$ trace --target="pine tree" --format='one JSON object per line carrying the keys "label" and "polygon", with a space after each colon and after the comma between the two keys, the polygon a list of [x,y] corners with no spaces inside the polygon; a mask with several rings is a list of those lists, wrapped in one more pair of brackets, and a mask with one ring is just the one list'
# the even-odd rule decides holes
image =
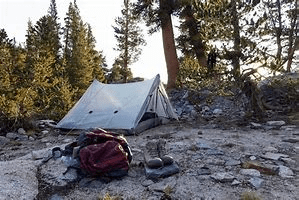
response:
{"label": "pine tree", "polygon": [[76,98],[79,98],[90,84],[93,79],[96,78],[103,81],[104,79],[103,73],[101,67],[104,66],[104,59],[98,52],[94,50],[95,42],[94,38],[93,38],[90,26],[84,23],[80,15],[79,9],[77,5],[75,0],[74,3],[70,3],[66,19],[65,17],[64,42],[64,55],[63,62],[65,66],[66,72],[66,77],[71,85],[73,89],[78,90]]}
{"label": "pine tree", "polygon": [[[258,61],[262,57],[258,54],[262,50],[258,48],[257,43],[258,39],[257,28],[263,19],[261,18],[255,19],[256,8],[260,1],[247,1],[243,0],[227,1],[209,0],[201,3],[197,3],[195,7],[197,10],[195,17],[200,25],[200,32],[203,39],[207,45],[207,48],[211,50],[217,46],[221,64],[226,66],[231,64],[232,68],[231,73],[236,81],[238,80],[243,73],[242,66],[247,66]],[[222,43],[222,47],[218,45]]]}
{"label": "pine tree", "polygon": [[264,0],[263,3],[264,8],[267,19],[264,23],[264,26],[261,30],[261,35],[264,37],[268,37],[271,42],[276,45],[275,50],[271,50],[267,52],[269,58],[267,63],[270,69],[275,73],[275,71],[286,71],[290,72],[296,49],[296,47],[299,43],[298,34],[298,20],[297,16],[298,12],[298,8],[297,1],[291,0]]}
{"label": "pine tree", "polygon": [[49,30],[51,30],[49,33],[49,44],[51,47],[53,54],[56,56],[54,65],[52,67],[54,76],[62,76],[64,69],[62,68],[61,59],[61,48],[62,48],[60,40],[61,30],[61,26],[59,22],[58,21],[59,19],[57,10],[56,1],[55,0],[51,0],[50,6],[48,10],[49,21],[48,22]]}
{"label": "pine tree", "polygon": [[95,79],[96,79],[101,82],[105,82],[105,78],[104,71],[103,69],[107,67],[105,57],[103,57],[102,51],[98,52],[100,51],[95,50],[96,45],[96,41],[92,33],[91,25],[87,24],[87,45],[88,57],[91,57],[90,61],[89,59],[89,64],[92,68],[92,78]]}
{"label": "pine tree", "polygon": [[179,14],[180,20],[180,34],[178,38],[176,40],[178,43],[178,48],[180,49],[184,56],[191,57],[196,56],[197,59],[199,63],[202,67],[206,67],[207,65],[207,58],[205,54],[206,50],[206,46],[204,42],[203,34],[201,32],[200,25],[200,21],[195,18],[196,15],[198,15],[196,8],[197,3],[199,2],[189,1],[185,1]]}
{"label": "pine tree", "polygon": [[36,94],[34,98],[35,106],[38,112],[42,112],[48,109],[50,105],[50,99],[49,95],[54,83],[53,68],[56,62],[55,57],[56,59],[55,51],[53,52],[52,44],[51,29],[49,29],[49,23],[51,20],[51,16],[43,16],[37,21],[35,26],[31,26],[31,24],[29,21],[27,36],[27,41],[26,45],[27,51],[27,67],[31,69],[31,86]]}
{"label": "pine tree", "polygon": [[[24,71],[25,67],[24,65],[25,61],[25,51],[21,46],[17,46],[15,40],[9,39],[4,29],[1,29],[0,32],[0,87],[0,116],[1,120],[7,121],[13,120],[18,123],[19,119],[30,115],[30,110],[33,102],[28,95],[27,89],[23,86],[26,86],[26,79]],[[10,124],[5,124],[6,126]]]}
{"label": "pine tree", "polygon": [[142,32],[138,24],[139,20],[133,13],[133,4],[128,0],[124,0],[124,7],[122,11],[122,16],[115,19],[116,26],[113,26],[115,34],[115,37],[117,41],[117,46],[115,50],[120,52],[120,54],[116,60],[117,64],[122,64],[122,72],[123,82],[127,83],[128,77],[128,72],[130,74],[129,65],[137,61],[140,54],[141,54],[141,50],[140,46],[146,44],[143,38]]}

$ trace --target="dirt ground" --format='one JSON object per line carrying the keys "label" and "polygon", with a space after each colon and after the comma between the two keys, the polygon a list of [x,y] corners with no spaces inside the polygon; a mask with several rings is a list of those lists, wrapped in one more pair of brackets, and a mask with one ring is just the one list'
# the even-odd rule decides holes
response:
{"label": "dirt ground", "polygon": [[[210,199],[219,200],[237,200],[246,194],[266,200],[271,199],[295,200],[299,198],[299,139],[299,126],[286,126],[277,128],[253,128],[249,126],[240,127],[226,124],[225,128],[218,125],[208,124],[207,126],[193,120],[193,122],[177,122],[150,129],[138,135],[132,136],[125,136],[132,148],[133,158],[128,175],[120,179],[84,178],[75,183],[71,187],[55,190],[50,194],[39,195],[39,200],[46,195],[48,199],[55,200],[103,199],[104,197],[112,199],[174,199],[183,200],[191,199],[206,200]],[[78,132],[63,132],[51,129],[48,134],[37,134],[36,140],[14,141],[0,149],[0,161],[11,160],[25,155],[34,151],[57,145],[69,143],[76,139]],[[161,139],[166,139],[166,148],[180,168],[180,172],[167,177],[153,180],[147,178],[145,173],[143,153],[147,141]],[[270,175],[265,173],[255,174],[248,174],[243,172],[244,167],[247,162],[254,162],[273,170],[278,173]],[[276,158],[270,158],[267,153],[280,156]],[[285,173],[278,169],[289,169]]]}

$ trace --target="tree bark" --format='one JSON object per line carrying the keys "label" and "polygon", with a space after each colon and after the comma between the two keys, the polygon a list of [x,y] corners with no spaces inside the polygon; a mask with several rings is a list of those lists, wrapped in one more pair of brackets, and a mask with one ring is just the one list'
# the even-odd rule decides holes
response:
{"label": "tree bark", "polygon": [[176,86],[176,81],[179,68],[179,63],[176,51],[172,22],[171,16],[171,12],[169,10],[165,9],[166,5],[165,6],[166,2],[165,0],[160,0],[160,5],[161,15],[160,15],[162,30],[162,36],[164,52],[167,69],[168,76],[167,89],[175,88]]}
{"label": "tree bark", "polygon": [[234,55],[232,59],[233,71],[234,78],[237,79],[240,77],[240,62],[241,52],[240,43],[241,45],[240,38],[240,32],[239,19],[237,11],[237,6],[235,1],[232,1],[232,21],[233,29],[234,47]]}

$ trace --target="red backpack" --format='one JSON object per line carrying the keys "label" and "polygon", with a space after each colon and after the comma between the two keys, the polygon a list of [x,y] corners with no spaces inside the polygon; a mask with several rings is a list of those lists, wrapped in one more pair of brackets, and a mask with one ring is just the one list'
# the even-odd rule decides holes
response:
{"label": "red backpack", "polygon": [[85,143],[85,147],[81,148],[79,155],[80,155],[80,168],[84,171],[92,175],[105,175],[114,177],[118,177],[126,175],[129,169],[129,164],[132,159],[132,154],[129,146],[126,140],[123,136],[108,132],[101,129],[97,129],[92,131],[85,134],[86,138]]}

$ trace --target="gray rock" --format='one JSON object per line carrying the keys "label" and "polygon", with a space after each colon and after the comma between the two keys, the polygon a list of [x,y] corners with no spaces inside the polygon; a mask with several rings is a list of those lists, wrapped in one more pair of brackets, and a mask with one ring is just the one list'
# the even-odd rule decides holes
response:
{"label": "gray rock", "polygon": [[49,199],[50,200],[63,200],[63,197],[62,197],[57,194],[52,195]]}
{"label": "gray rock", "polygon": [[293,171],[289,168],[285,166],[281,165],[279,167],[279,174],[278,172],[279,176],[280,176],[284,178],[292,178],[294,175]]}
{"label": "gray rock", "polygon": [[226,166],[234,166],[239,165],[242,163],[238,160],[230,159],[231,160],[227,160],[225,163]]}
{"label": "gray rock", "polygon": [[282,126],[286,124],[285,121],[268,121],[267,120],[266,125],[271,126]]}
{"label": "gray rock", "polygon": [[43,134],[41,135],[45,135],[49,133],[49,131],[48,130],[44,130],[40,132]]}
{"label": "gray rock", "polygon": [[174,188],[176,184],[176,182],[175,178],[171,177],[167,178],[163,181],[152,184],[148,186],[148,189],[151,191],[164,192],[167,187]]}
{"label": "gray rock", "polygon": [[143,185],[141,186],[147,187],[155,183],[151,180],[149,179],[147,179],[145,180],[141,183]]}
{"label": "gray rock", "polygon": [[0,136],[0,145],[4,145],[10,142],[10,139],[3,136]]}
{"label": "gray rock", "polygon": [[261,176],[259,171],[255,169],[241,169],[240,172],[240,174],[248,176],[260,177]]}
{"label": "gray rock", "polygon": [[233,186],[240,185],[242,183],[240,181],[236,180],[235,180],[230,184]]}
{"label": "gray rock", "polygon": [[283,142],[294,143],[298,143],[299,142],[299,138],[297,137],[295,138],[288,138],[282,139]]}
{"label": "gray rock", "polygon": [[208,158],[206,159],[206,163],[210,165],[216,165],[223,166],[225,163],[225,161],[221,159],[216,157],[217,158]]}
{"label": "gray rock", "polygon": [[222,109],[214,109],[213,112],[214,115],[221,115],[223,113]]}
{"label": "gray rock", "polygon": [[265,152],[277,152],[278,150],[276,148],[269,146],[263,149]]}
{"label": "gray rock", "polygon": [[31,154],[33,160],[37,160],[41,159],[46,158],[52,155],[52,151],[47,149],[41,149],[43,150],[32,151]]}
{"label": "gray rock", "polygon": [[206,153],[208,155],[224,155],[224,152],[222,150],[214,149],[208,149]]}
{"label": "gray rock", "polygon": [[288,155],[284,154],[274,153],[268,152],[265,154],[260,156],[262,157],[262,158],[274,160],[278,160],[283,157],[285,158],[290,157]]}
{"label": "gray rock", "polygon": [[201,139],[199,139],[195,142],[197,142],[196,146],[200,149],[207,150],[207,149],[211,149],[211,148],[210,144],[206,141]]}
{"label": "gray rock", "polygon": [[76,181],[78,177],[75,169],[71,168],[68,170],[67,166],[62,159],[58,158],[60,159],[51,159],[43,165],[40,167],[41,179],[51,187],[64,187],[68,185],[68,183],[70,183]]}
{"label": "gray rock", "polygon": [[35,139],[35,138],[31,136],[30,135],[28,139],[31,141],[34,141]]}
{"label": "gray rock", "polygon": [[24,141],[28,140],[28,136],[27,135],[23,135],[11,132],[10,132],[6,134],[6,137],[13,140],[19,140]]}
{"label": "gray rock", "polygon": [[162,167],[162,168],[155,169],[147,168],[149,167],[145,166],[145,173],[147,177],[151,179],[160,178],[164,178],[170,176],[174,174],[179,173],[180,170],[178,165],[175,163],[172,164],[167,166]]}
{"label": "gray rock", "polygon": [[252,161],[257,159],[256,156],[250,156],[250,160],[252,160]]}
{"label": "gray rock", "polygon": [[251,124],[250,122],[251,128],[257,129],[258,128],[262,128],[262,125],[258,123],[251,122]]}
{"label": "gray rock", "polygon": [[35,199],[38,192],[38,181],[36,177],[37,168],[32,160],[15,160],[11,161],[0,162],[0,175],[1,179],[0,184],[0,199],[17,199],[24,200],[22,199],[31,200]]}
{"label": "gray rock", "polygon": [[11,132],[10,132],[6,134],[6,137],[10,139],[15,140],[18,138],[19,134]]}
{"label": "gray rock", "polygon": [[17,132],[19,133],[17,134],[21,134],[25,135],[26,133],[26,132],[23,128],[19,128]]}
{"label": "gray rock", "polygon": [[230,172],[223,172],[219,173],[216,173],[210,176],[210,177],[216,181],[223,182],[223,183],[226,182],[231,182],[235,179],[234,175]]}
{"label": "gray rock", "polygon": [[261,187],[264,181],[263,179],[256,177],[252,177],[251,179],[250,177],[249,183],[254,187],[257,189]]}
{"label": "gray rock", "polygon": [[17,140],[22,141],[27,141],[28,140],[28,136],[26,135],[19,135],[17,139]]}
{"label": "gray rock", "polygon": [[202,167],[197,170],[197,175],[210,175],[211,174],[211,170],[207,167]]}
{"label": "gray rock", "polygon": [[282,126],[281,129],[287,131],[293,131],[296,127],[296,125],[285,125],[287,126]]}

